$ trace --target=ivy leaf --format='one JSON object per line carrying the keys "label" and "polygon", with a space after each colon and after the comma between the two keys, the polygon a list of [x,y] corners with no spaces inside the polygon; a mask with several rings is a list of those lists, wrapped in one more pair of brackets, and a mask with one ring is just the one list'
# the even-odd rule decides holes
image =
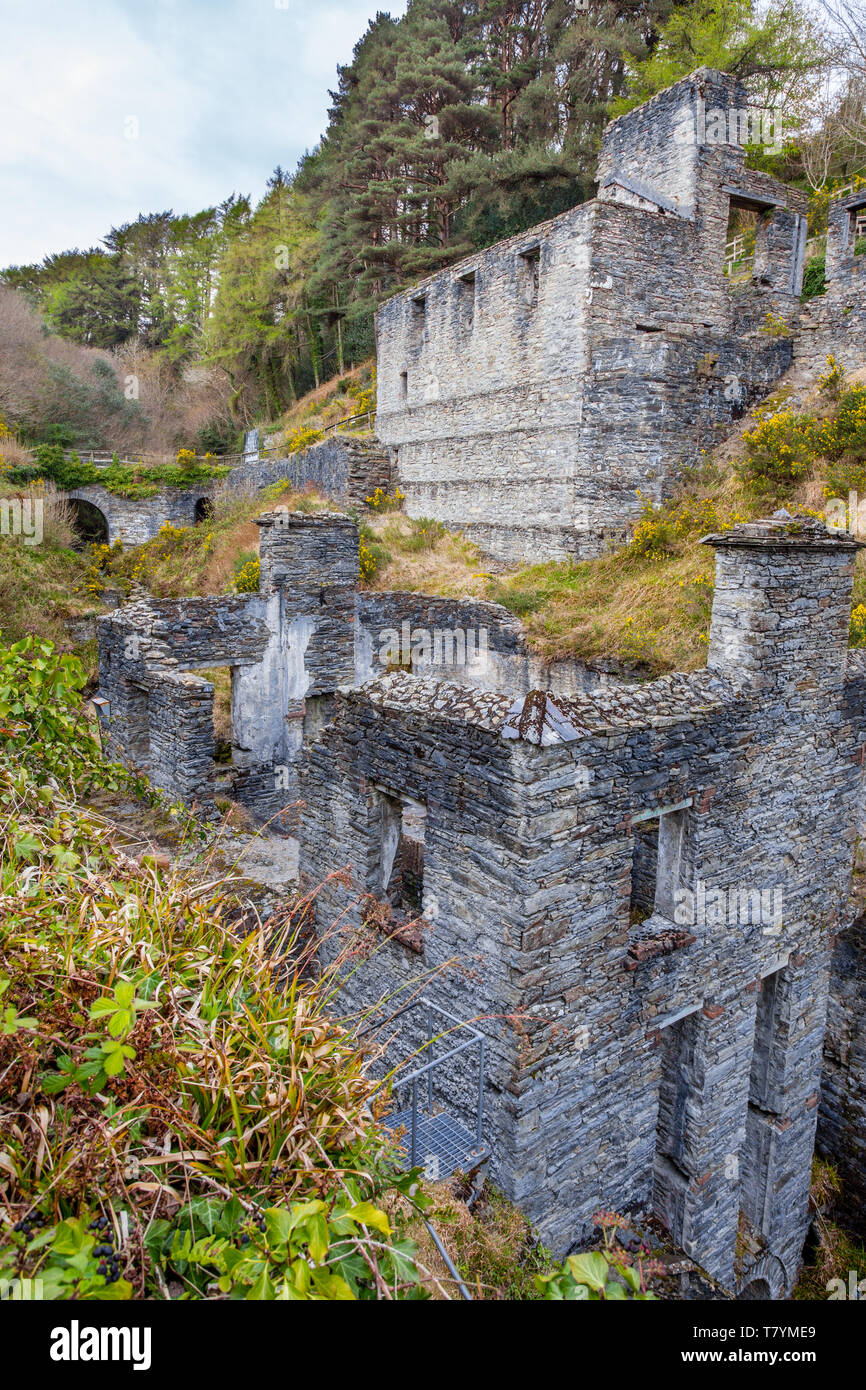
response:
{"label": "ivy leaf", "polygon": [[378,1230],[387,1238],[391,1235],[391,1230],[388,1220],[385,1214],[368,1202],[364,1201],[356,1204],[345,1214],[348,1218]]}
{"label": "ivy leaf", "polygon": [[304,1225],[308,1235],[308,1244],[311,1256],[319,1263],[324,1259],[328,1251],[330,1240],[327,1224],[324,1217],[320,1212],[309,1217]]}

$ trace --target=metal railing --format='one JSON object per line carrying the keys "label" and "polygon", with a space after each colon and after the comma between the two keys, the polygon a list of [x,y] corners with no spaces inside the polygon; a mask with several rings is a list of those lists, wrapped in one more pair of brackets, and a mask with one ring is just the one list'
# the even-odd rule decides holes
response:
{"label": "metal railing", "polygon": [[[445,1063],[472,1048],[477,1048],[479,1069],[475,1121],[475,1150],[472,1156],[481,1161],[486,1151],[483,1144],[483,1115],[485,1072],[485,1039],[482,1033],[425,997],[409,1003],[395,1013],[389,1022],[417,1008],[427,1008],[427,1040],[424,1047],[429,1049],[430,1059],[404,1076],[394,1075],[394,1091],[411,1090],[411,1121],[409,1127],[409,1152],[410,1166],[415,1166],[418,1150],[419,1119],[418,1110],[419,1086],[426,1080],[428,1114],[432,1116],[434,1111],[434,1072]],[[456,1029],[466,1030],[471,1036],[437,1056],[433,1055],[436,1039],[433,1027],[433,1014],[446,1018]]]}
{"label": "metal railing", "polygon": [[[203,456],[196,456],[196,462],[217,466],[237,467],[248,461],[288,458],[292,457],[284,445],[258,446],[254,454],[238,453],[212,456],[206,460]],[[118,456],[118,463],[123,466],[154,467],[175,466],[176,454],[139,453],[129,458]],[[115,451],[106,450],[64,449],[64,460],[69,461],[74,453],[81,462],[88,462],[99,468],[106,468],[112,465]],[[316,432],[325,437],[359,421],[366,421],[368,428],[372,430],[377,411],[373,409],[346,417],[327,425],[316,428]]]}
{"label": "metal railing", "polygon": [[369,411],[349,416],[326,426],[321,427],[320,432],[326,434],[339,431],[341,427],[355,422],[361,420],[366,420],[368,424],[368,428],[372,429],[376,413],[375,409]]}

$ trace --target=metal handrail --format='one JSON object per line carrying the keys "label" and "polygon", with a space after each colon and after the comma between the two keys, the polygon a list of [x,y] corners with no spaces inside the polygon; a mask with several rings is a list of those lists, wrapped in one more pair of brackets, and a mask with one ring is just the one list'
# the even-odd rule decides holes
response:
{"label": "metal handrail", "polygon": [[[64,449],[64,458],[67,462],[74,452],[83,462],[90,462],[96,467],[110,467],[115,450],[84,450]],[[144,468],[171,465],[176,461],[173,455],[160,455],[143,452],[133,459],[117,458],[122,466],[140,466]],[[357,421],[366,420],[371,430],[377,410],[371,410],[346,417],[327,425],[319,427],[318,431],[323,437]],[[252,454],[237,453],[213,456],[208,462],[213,465],[233,467],[242,465]],[[255,452],[259,458],[291,458],[285,451],[285,445],[259,446]],[[204,462],[204,456],[197,456],[195,460]]]}
{"label": "metal handrail", "polygon": [[[479,1154],[483,1149],[482,1129],[483,1123],[485,1053],[485,1039],[483,1034],[442,1007],[423,997],[411,1001],[393,1015],[391,1021],[420,1006],[426,1007],[428,1043],[431,1053],[430,1060],[403,1076],[395,1075],[395,1085],[400,1089],[411,1085],[412,1097],[412,1119],[410,1137],[410,1164],[414,1166],[416,1159],[417,1137],[418,1083],[426,1074],[428,1093],[428,1107],[431,1114],[433,1106],[433,1073],[438,1066],[472,1047],[479,1047],[479,1072],[476,1113],[476,1144]],[[469,1030],[471,1037],[451,1048],[438,1057],[433,1056],[434,1038],[432,1024],[432,1016],[434,1012],[449,1020],[460,1028]]]}
{"label": "metal handrail", "polygon": [[355,414],[320,428],[321,434],[326,434],[330,432],[339,430],[341,426],[351,423],[358,420],[366,419],[370,428],[372,429],[372,420],[376,413],[375,409]]}

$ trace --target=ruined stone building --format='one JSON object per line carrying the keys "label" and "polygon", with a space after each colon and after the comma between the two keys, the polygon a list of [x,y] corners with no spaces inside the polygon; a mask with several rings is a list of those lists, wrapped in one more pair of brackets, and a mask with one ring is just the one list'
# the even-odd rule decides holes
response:
{"label": "ruined stone building", "polygon": [[[558,1252],[583,1242],[599,1207],[657,1214],[682,1250],[734,1294],[782,1298],[793,1287],[809,1222],[810,1163],[816,1144],[841,1169],[851,1223],[866,1224],[866,941],[849,905],[856,841],[865,819],[866,658],[847,649],[856,540],[787,514],[705,538],[717,557],[707,670],[631,686],[570,661],[544,665],[528,646],[520,622],[497,604],[359,589],[358,526],[349,515],[276,510],[260,516],[260,592],[180,601],[138,596],[98,624],[107,750],[147,771],[154,783],[211,815],[215,777],[211,667],[231,667],[232,797],[298,843],[301,883],[314,888],[323,955],[348,933],[363,943],[343,984],[341,1008],[389,1015],[419,994],[484,1033],[485,1063],[463,1051],[436,1075],[434,1100],[471,1132],[481,1077],[483,1144],[493,1178]],[[392,447],[410,510],[463,528],[495,555],[521,559],[594,554],[635,515],[639,491],[654,496],[793,361],[812,371],[832,349],[848,368],[864,364],[864,257],[853,256],[852,226],[865,201],[852,194],[831,207],[827,294],[797,317],[805,227],[801,196],[744,166],[738,146],[701,144],[695,134],[709,112],[733,113],[742,96],[728,78],[702,71],[607,127],[595,201],[434,276],[379,311],[379,436]],[[759,210],[753,283],[733,295],[721,265],[731,204]],[[761,333],[767,311],[798,332]]]}
{"label": "ruined stone building", "polygon": [[[140,599],[100,621],[100,677],[110,750],[148,769],[154,782],[208,810],[213,780],[212,686],[199,673],[216,664],[231,665],[235,795],[264,818],[302,800],[298,837],[304,882],[327,882],[317,898],[319,923],[364,929],[373,902],[388,902],[393,924],[422,918],[414,933],[387,930],[345,986],[346,1009],[423,991],[462,1019],[488,1019],[484,1126],[495,1178],[557,1250],[582,1240],[598,1207],[656,1209],[684,1250],[726,1286],[780,1296],[791,1288],[808,1223],[807,1198],[818,1111],[833,938],[843,927],[861,802],[866,724],[866,666],[846,649],[856,542],[806,520],[744,525],[716,538],[717,574],[707,671],[634,686],[596,684],[564,667],[558,689],[542,688],[516,621],[494,605],[358,592],[357,527],[347,516],[271,513],[261,518],[262,578],[260,594],[178,601]],[[860,1165],[866,1117],[862,977],[837,963],[824,1122],[828,1149],[843,1166],[855,1201],[864,1197]],[[435,650],[410,670],[387,670],[404,622],[418,648],[426,633],[449,632],[449,664],[437,666]],[[448,1079],[448,1103],[469,1110],[475,1078],[459,1071]],[[748,1260],[737,1265],[738,1231],[747,1233]],[[352,887],[328,876],[349,865]]]}
{"label": "ruined stone building", "polygon": [[[604,135],[596,198],[434,275],[382,305],[377,318],[378,395],[377,434],[393,451],[409,515],[431,517],[462,530],[493,555],[512,561],[596,556],[640,512],[642,496],[658,501],[686,463],[692,465],[748,405],[766,392],[791,362],[806,239],[806,197],[746,165],[738,144],[710,142],[707,114],[745,112],[748,100],[733,78],[702,69],[609,125]],[[760,212],[752,285],[734,294],[723,268],[730,213],[736,206]],[[763,332],[768,311],[785,325]]]}

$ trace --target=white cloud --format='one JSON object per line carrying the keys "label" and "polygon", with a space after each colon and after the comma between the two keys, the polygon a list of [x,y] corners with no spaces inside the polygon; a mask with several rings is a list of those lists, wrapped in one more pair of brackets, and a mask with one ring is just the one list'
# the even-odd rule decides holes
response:
{"label": "white cloud", "polygon": [[[323,131],[337,64],[349,61],[353,47],[376,12],[375,0],[291,0],[286,10],[269,0],[43,0],[4,18],[6,59],[0,93],[0,266],[37,261],[49,252],[97,244],[110,227],[135,218],[139,212],[197,210],[236,192],[260,197],[268,174],[278,162],[290,170]],[[128,138],[130,116],[138,121],[137,138]],[[405,0],[388,6],[394,16],[405,11]]]}

